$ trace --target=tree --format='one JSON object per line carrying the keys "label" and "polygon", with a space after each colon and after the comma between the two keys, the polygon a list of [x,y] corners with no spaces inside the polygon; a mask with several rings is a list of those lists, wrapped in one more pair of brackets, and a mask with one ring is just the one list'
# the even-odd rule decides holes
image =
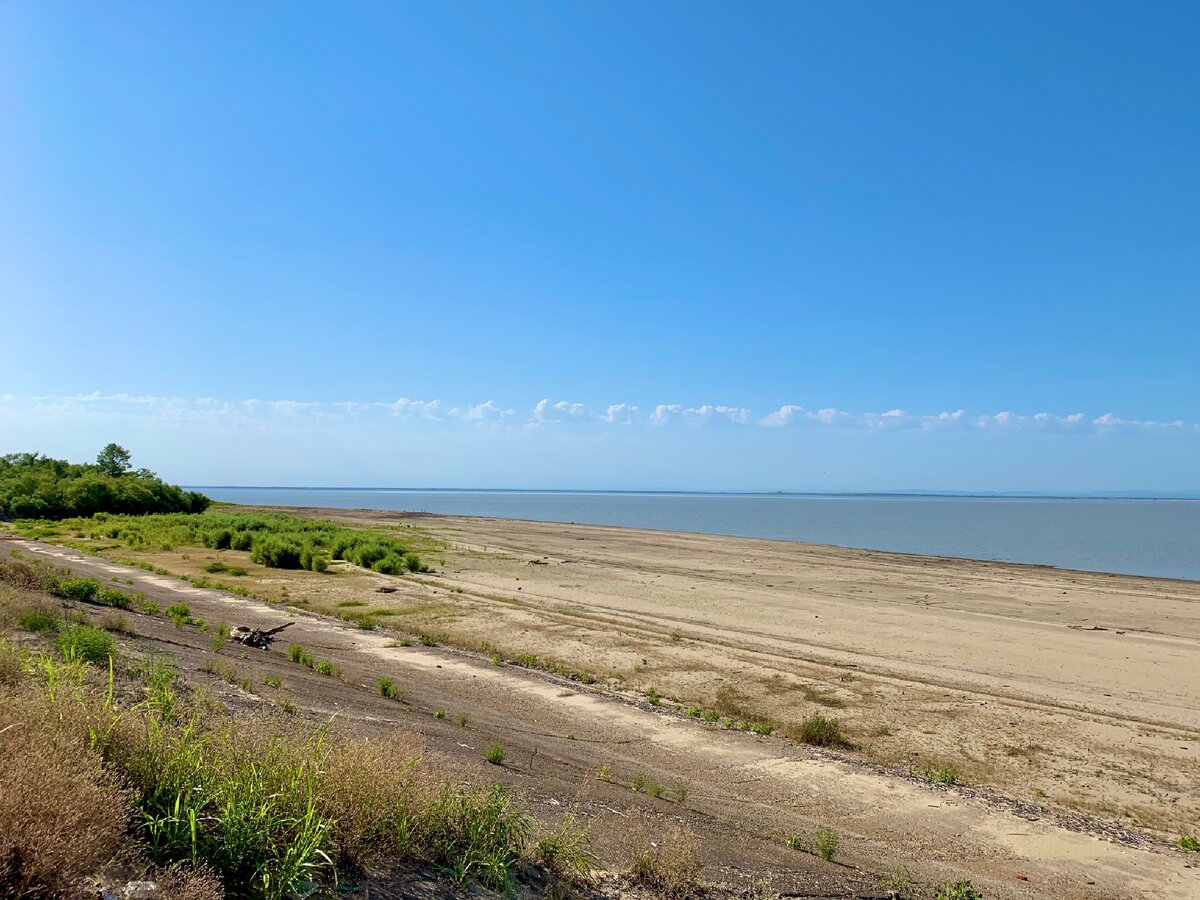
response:
{"label": "tree", "polygon": [[116,477],[128,472],[131,468],[131,453],[115,443],[108,443],[97,457],[96,463],[103,473]]}

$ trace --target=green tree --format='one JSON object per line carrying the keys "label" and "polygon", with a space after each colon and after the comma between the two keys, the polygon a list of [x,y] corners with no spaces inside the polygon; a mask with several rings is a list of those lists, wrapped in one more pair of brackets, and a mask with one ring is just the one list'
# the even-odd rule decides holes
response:
{"label": "green tree", "polygon": [[105,474],[115,477],[128,472],[131,468],[131,452],[115,443],[108,443],[97,457],[96,464]]}

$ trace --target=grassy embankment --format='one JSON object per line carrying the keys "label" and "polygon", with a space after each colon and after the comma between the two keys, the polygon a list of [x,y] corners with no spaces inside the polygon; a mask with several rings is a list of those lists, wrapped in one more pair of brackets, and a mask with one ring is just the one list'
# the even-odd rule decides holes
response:
{"label": "grassy embankment", "polygon": [[306,884],[354,883],[363,870],[379,865],[429,865],[460,886],[476,883],[507,892],[525,860],[538,876],[573,883],[587,878],[591,864],[585,835],[568,814],[558,829],[534,839],[534,823],[501,785],[462,783],[425,763],[411,734],[371,741],[328,727],[304,730],[284,715],[246,718],[180,679],[169,655],[122,653],[112,635],[132,631],[118,610],[137,605],[137,599],[98,584],[17,560],[0,565],[0,879],[3,895],[74,896],[82,879],[135,869],[165,882],[171,895],[200,899],[230,895],[282,897]]}
{"label": "grassy embankment", "polygon": [[[402,633],[401,644],[413,640],[429,647],[442,643],[487,654],[494,664],[539,669],[589,685],[598,678],[575,664],[503,645],[497,636],[480,641],[457,633],[447,624],[458,614],[454,607],[469,601],[456,590],[446,592],[447,602],[416,604],[399,610],[392,605],[367,604],[361,599],[329,599],[339,596],[328,579],[364,570],[387,575],[428,573],[429,569],[415,549],[428,555],[445,551],[445,544],[412,528],[405,528],[403,541],[396,537],[397,527],[349,527],[335,523],[275,513],[224,512],[218,509],[202,515],[96,516],[56,521],[19,520],[13,527],[22,536],[49,541],[167,575],[182,577],[195,585],[305,607],[331,614],[365,629],[385,628]],[[713,725],[765,735],[780,733],[796,741],[824,747],[849,748],[853,746],[837,718],[815,711],[799,721],[778,723],[737,690],[727,687],[706,698],[668,700],[650,685],[643,696],[650,706],[672,709]],[[267,570],[292,570],[304,582],[278,585]],[[215,554],[193,556],[191,550],[212,550]],[[253,588],[236,583],[244,578]]]}

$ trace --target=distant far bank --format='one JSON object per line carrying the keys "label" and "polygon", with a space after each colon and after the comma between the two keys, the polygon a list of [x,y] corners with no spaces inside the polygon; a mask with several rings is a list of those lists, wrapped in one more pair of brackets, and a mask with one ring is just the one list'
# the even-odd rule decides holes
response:
{"label": "distant far bank", "polygon": [[908,493],[900,494],[707,493],[662,492],[367,489],[205,486],[203,491],[215,501],[252,505],[423,512],[451,515],[614,526],[807,542],[861,549],[1043,565],[1097,572],[1200,581],[1200,499],[1188,497],[1036,496]]}
{"label": "distant far bank", "polygon": [[187,485],[188,489],[199,490],[337,491],[342,492],[385,493],[518,494],[593,494],[667,496],[778,496],[801,497],[909,497],[999,499],[1122,499],[1145,500],[1200,500],[1200,489],[1175,491],[1133,490],[1080,492],[1016,491],[967,491],[906,489],[871,491],[739,490],[537,488],[476,488],[408,487],[298,486],[276,485]]}

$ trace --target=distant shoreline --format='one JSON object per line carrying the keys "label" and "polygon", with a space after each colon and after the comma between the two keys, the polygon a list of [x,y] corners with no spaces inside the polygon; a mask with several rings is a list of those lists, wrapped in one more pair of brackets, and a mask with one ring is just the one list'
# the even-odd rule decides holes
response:
{"label": "distant shoreline", "polygon": [[758,497],[869,498],[1061,500],[1144,500],[1200,501],[1200,491],[1159,492],[1147,491],[1092,492],[1072,493],[1022,492],[888,491],[799,491],[779,490],[765,491],[743,490],[640,490],[565,488],[451,488],[395,487],[297,486],[281,485],[182,485],[187,490],[329,491],[374,493],[516,494],[604,495],[625,496],[705,496]]}

